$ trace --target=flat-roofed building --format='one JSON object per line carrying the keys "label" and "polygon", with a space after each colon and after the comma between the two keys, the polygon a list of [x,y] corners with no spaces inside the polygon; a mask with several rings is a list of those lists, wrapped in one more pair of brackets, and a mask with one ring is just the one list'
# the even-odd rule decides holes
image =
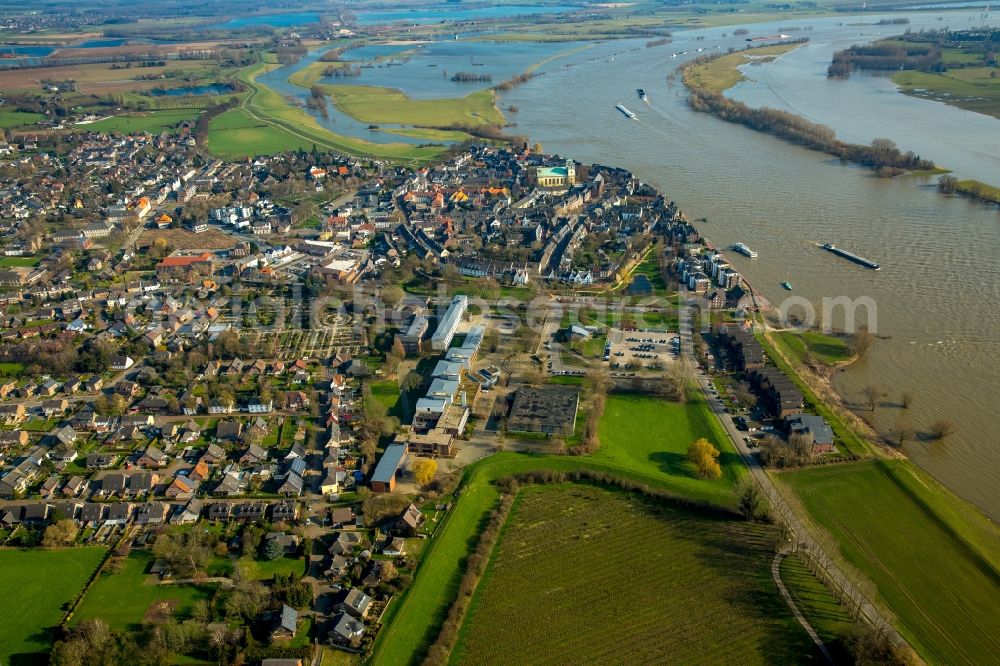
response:
{"label": "flat-roofed building", "polygon": [[449,307],[440,320],[436,329],[431,339],[431,347],[436,351],[443,351],[447,350],[452,341],[464,314],[468,306],[468,298],[462,294],[453,298]]}
{"label": "flat-roofed building", "polygon": [[413,423],[414,427],[423,430],[428,430],[434,428],[449,405],[449,401],[442,398],[425,397],[418,400],[414,412]]}
{"label": "flat-roofed building", "polygon": [[394,443],[406,446],[408,452],[416,455],[446,457],[452,457],[454,453],[454,436],[438,428],[426,433],[404,432],[397,435]]}
{"label": "flat-roofed building", "polygon": [[442,431],[451,435],[460,435],[464,430],[467,424],[471,411],[468,407],[463,405],[454,404],[447,407],[435,426],[435,430]]}
{"label": "flat-roofed building", "polygon": [[413,320],[404,332],[397,333],[395,337],[395,343],[399,350],[405,355],[416,355],[423,351],[424,340],[429,326],[429,320],[425,315],[419,315],[414,316]]}
{"label": "flat-roofed building", "polygon": [[455,380],[459,380],[463,371],[467,366],[460,362],[445,360],[441,360],[436,365],[433,371],[432,376],[436,378]]}

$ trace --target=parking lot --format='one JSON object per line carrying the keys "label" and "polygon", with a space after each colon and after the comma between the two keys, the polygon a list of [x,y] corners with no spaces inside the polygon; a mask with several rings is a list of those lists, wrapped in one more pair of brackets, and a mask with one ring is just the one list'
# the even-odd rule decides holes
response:
{"label": "parking lot", "polygon": [[626,331],[614,329],[608,335],[607,361],[612,372],[651,370],[662,370],[673,364],[679,353],[679,337],[677,333]]}

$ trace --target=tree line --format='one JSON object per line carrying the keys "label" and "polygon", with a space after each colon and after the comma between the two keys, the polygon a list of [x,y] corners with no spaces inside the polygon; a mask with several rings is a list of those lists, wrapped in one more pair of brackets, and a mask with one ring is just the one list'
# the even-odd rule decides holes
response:
{"label": "tree line", "polygon": [[362,72],[360,68],[356,67],[335,67],[331,65],[327,67],[323,70],[323,75],[326,77],[341,78],[351,78],[361,76]]}
{"label": "tree line", "polygon": [[216,105],[206,108],[204,112],[198,116],[194,129],[194,137],[199,146],[203,146],[207,144],[209,127],[211,120],[225,112],[233,109],[237,107],[239,103],[239,99],[235,97],[231,97],[226,101]]}
{"label": "tree line", "polygon": [[492,75],[488,73],[478,73],[461,71],[454,74],[449,78],[452,82],[492,82]]}
{"label": "tree line", "polygon": [[828,70],[828,78],[847,78],[854,70],[871,71],[910,70],[939,71],[945,70],[942,48],[927,44],[902,45],[895,43],[877,43],[868,45],[854,45],[847,49],[835,52]]}
{"label": "tree line", "polygon": [[494,86],[494,90],[501,91],[507,91],[532,79],[540,75],[536,73],[526,71],[520,74],[514,76]]}
{"label": "tree line", "polygon": [[741,102],[727,98],[722,94],[699,88],[692,88],[689,102],[695,110],[711,114],[723,120],[776,136],[790,142],[835,156],[844,161],[862,165],[878,171],[880,176],[893,176],[907,170],[931,170],[935,168],[934,162],[923,159],[911,151],[902,153],[890,139],[876,139],[869,145],[846,143],[838,140],[832,129],[789,112],[766,107],[753,108]]}

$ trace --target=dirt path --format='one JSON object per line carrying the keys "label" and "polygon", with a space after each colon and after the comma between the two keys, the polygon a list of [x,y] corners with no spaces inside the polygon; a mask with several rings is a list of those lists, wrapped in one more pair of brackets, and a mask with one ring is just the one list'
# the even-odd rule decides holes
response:
{"label": "dirt path", "polygon": [[828,663],[832,664],[835,662],[815,630],[799,609],[787,589],[781,577],[780,570],[781,561],[790,553],[790,548],[786,546],[774,556],[771,566],[771,570],[773,578],[781,595],[797,620],[826,659]]}

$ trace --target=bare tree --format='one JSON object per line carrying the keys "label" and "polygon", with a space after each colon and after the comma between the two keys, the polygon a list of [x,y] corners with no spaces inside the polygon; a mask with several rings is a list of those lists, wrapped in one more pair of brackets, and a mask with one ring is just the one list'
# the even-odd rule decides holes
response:
{"label": "bare tree", "polygon": [[909,392],[904,391],[901,395],[900,400],[900,405],[902,409],[909,409],[912,403],[913,395]]}
{"label": "bare tree", "polygon": [[948,193],[952,193],[956,191],[958,184],[958,179],[952,175],[942,175],[938,180],[938,187],[941,192]]}
{"label": "bare tree", "polygon": [[851,337],[849,344],[849,349],[852,354],[860,358],[865,356],[873,345],[876,339],[875,334],[868,330],[867,327],[860,327]]}
{"label": "bare tree", "polygon": [[891,434],[893,443],[897,448],[902,448],[906,442],[910,441],[915,437],[915,433],[912,427],[905,421],[899,421],[896,425]]}
{"label": "bare tree", "polygon": [[864,394],[868,410],[874,412],[878,404],[879,400],[883,398],[888,393],[883,385],[875,384],[865,387]]}
{"label": "bare tree", "polygon": [[928,429],[928,433],[932,439],[939,441],[943,440],[955,433],[957,427],[954,422],[946,418],[942,418],[931,423]]}

